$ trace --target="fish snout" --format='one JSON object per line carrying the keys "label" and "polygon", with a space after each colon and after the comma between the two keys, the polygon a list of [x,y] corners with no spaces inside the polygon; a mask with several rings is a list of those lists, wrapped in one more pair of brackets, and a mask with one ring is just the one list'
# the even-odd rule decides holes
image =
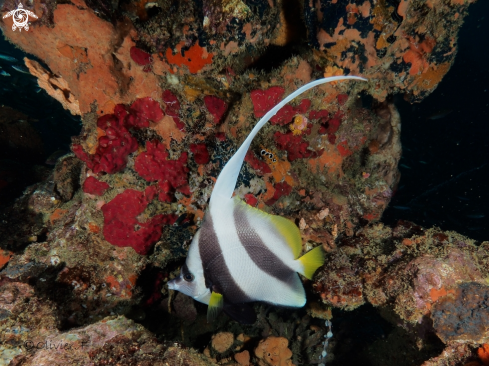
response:
{"label": "fish snout", "polygon": [[172,280],[171,280],[167,283],[168,289],[173,290],[178,290],[178,285],[177,283],[180,278],[178,277],[176,278]]}

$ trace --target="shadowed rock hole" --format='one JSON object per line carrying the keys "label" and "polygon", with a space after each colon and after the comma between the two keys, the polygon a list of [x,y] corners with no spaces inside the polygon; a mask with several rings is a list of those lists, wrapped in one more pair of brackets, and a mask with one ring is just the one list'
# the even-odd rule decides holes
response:
{"label": "shadowed rock hole", "polygon": [[267,47],[266,51],[256,60],[249,65],[246,69],[253,69],[259,71],[269,72],[278,67],[284,62],[289,59],[300,54],[299,46],[306,41],[307,31],[303,17],[297,15],[303,13],[303,6],[301,2],[296,0],[283,0],[283,13],[285,20],[285,24],[282,24],[282,27],[286,27],[285,44],[284,46],[271,45]]}

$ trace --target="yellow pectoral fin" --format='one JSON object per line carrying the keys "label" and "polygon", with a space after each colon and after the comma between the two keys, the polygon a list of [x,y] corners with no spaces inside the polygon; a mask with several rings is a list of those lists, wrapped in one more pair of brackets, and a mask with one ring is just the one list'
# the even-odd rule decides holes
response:
{"label": "yellow pectoral fin", "polygon": [[324,264],[325,259],[324,252],[322,246],[318,246],[308,252],[298,259],[302,264],[304,269],[302,273],[306,278],[311,279],[318,268]]}
{"label": "yellow pectoral fin", "polygon": [[224,303],[223,299],[223,295],[215,292],[212,292],[210,298],[208,306],[207,317],[207,322],[210,323],[214,321],[220,313],[222,311]]}

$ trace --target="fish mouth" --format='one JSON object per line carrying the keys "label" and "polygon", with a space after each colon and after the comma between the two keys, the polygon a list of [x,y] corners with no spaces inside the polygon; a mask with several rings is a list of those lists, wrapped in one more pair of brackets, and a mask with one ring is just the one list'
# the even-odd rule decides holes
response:
{"label": "fish mouth", "polygon": [[176,288],[176,280],[174,279],[172,280],[167,283],[168,289],[173,290],[177,289]]}

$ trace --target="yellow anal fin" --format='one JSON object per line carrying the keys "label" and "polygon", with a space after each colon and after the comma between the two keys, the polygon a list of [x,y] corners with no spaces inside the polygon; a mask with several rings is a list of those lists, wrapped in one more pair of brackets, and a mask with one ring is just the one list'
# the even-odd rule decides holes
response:
{"label": "yellow anal fin", "polygon": [[212,291],[208,306],[207,317],[207,322],[210,323],[214,321],[221,312],[224,304],[223,295]]}
{"label": "yellow anal fin", "polygon": [[324,264],[325,258],[323,249],[320,245],[308,252],[298,259],[302,263],[304,270],[300,273],[310,280],[318,268]]}

